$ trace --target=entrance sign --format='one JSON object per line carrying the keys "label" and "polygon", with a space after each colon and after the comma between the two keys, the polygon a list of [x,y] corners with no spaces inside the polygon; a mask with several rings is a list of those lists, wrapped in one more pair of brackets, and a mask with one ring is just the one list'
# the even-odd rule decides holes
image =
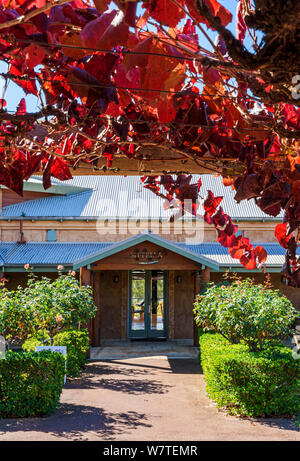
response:
{"label": "entrance sign", "polygon": [[[35,349],[36,352],[39,352],[45,350],[49,350],[53,352],[58,352],[64,355],[65,359],[67,356],[67,347],[65,346],[36,346]],[[66,373],[64,376],[64,384],[66,384]],[[65,362],[65,369],[66,367],[66,360]]]}
{"label": "entrance sign", "polygon": [[4,337],[2,336],[0,336],[0,359],[4,359],[5,358],[6,348],[6,342]]}
{"label": "entrance sign", "polygon": [[167,254],[166,250],[162,249],[157,251],[150,251],[146,248],[141,249],[137,247],[136,247],[131,254],[131,257],[139,264],[155,264],[161,261]]}

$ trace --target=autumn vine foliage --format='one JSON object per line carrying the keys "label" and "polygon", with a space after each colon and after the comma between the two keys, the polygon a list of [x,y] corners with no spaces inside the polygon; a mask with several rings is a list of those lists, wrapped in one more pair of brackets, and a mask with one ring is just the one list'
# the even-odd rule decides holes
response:
{"label": "autumn vine foliage", "polygon": [[[300,8],[298,0],[238,0],[235,19],[227,8],[225,0],[151,0],[143,3],[135,1],[81,0],[1,0],[0,5],[0,74],[4,82],[0,106],[0,183],[22,195],[23,181],[35,173],[42,173],[45,189],[51,186],[51,176],[62,180],[71,178],[74,171],[124,174],[137,173],[143,176],[144,185],[170,202],[174,199],[180,208],[197,216],[202,183],[192,184],[190,173],[202,171],[220,173],[226,186],[235,188],[237,202],[253,198],[260,209],[270,216],[276,216],[284,210],[284,222],[276,227],[277,239],[287,251],[284,273],[290,285],[300,287],[300,263],[296,253],[299,242],[300,207],[300,171],[299,148],[300,122],[300,69],[299,54]],[[248,239],[236,235],[237,228],[221,206],[222,197],[214,197],[210,191],[204,202],[205,220],[217,228],[219,242],[247,268],[252,269],[263,264],[267,256],[264,248],[252,246]],[[6,89],[11,81],[23,89],[25,95],[35,95],[39,106],[35,112],[27,110],[24,97],[13,111],[7,110]],[[230,24],[236,19],[236,34],[230,32]],[[190,199],[190,209],[183,208],[185,199]],[[251,45],[244,46],[246,38]]]}

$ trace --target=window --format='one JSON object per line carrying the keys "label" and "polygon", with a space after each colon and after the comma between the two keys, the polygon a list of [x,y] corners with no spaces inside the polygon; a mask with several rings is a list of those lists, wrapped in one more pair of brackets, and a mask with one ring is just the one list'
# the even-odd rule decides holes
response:
{"label": "window", "polygon": [[50,229],[52,230],[47,230],[47,236],[46,238],[48,242],[55,242],[56,240],[56,230]]}

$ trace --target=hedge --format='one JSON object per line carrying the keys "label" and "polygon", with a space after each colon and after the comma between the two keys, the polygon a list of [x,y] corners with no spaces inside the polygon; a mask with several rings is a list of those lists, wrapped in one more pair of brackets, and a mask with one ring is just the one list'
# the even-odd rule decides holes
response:
{"label": "hedge", "polygon": [[87,329],[78,330],[70,329],[63,332],[57,334],[53,339],[53,345],[60,346],[67,346],[67,375],[73,377],[78,376],[80,372],[80,368],[86,363],[86,353],[89,348],[89,337]]}
{"label": "hedge", "polygon": [[65,363],[65,359],[60,353],[47,351],[23,353],[9,351],[6,355],[4,359],[0,360],[0,418],[4,418],[42,416],[49,415],[57,409],[64,381]]}
{"label": "hedge", "polygon": [[300,379],[300,360],[296,360],[292,357],[291,350],[279,344],[270,344],[266,350],[257,352],[249,352],[247,344],[240,344],[232,345],[219,334],[206,334],[200,337],[201,362],[206,383],[206,389],[208,396],[216,402],[218,408],[224,407],[231,414],[245,416],[291,416],[300,411],[299,387]]}
{"label": "hedge", "polygon": [[[57,334],[53,338],[53,346],[67,346],[67,375],[73,377],[78,376],[80,372],[80,368],[86,363],[86,353],[90,346],[89,343],[89,335],[86,329],[79,330],[73,329],[69,329]],[[42,346],[42,337],[35,335],[25,341],[22,347],[25,351],[29,352],[34,351],[36,346]],[[50,346],[50,341],[45,344]]]}

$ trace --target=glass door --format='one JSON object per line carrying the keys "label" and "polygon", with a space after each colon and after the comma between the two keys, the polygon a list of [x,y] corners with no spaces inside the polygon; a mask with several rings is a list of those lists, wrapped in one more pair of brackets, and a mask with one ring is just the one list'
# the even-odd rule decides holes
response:
{"label": "glass door", "polygon": [[167,331],[166,327],[167,323],[167,306],[166,271],[154,270],[149,271],[141,270],[135,270],[130,272],[129,281],[129,295],[128,318],[128,334],[129,338],[167,338]]}

